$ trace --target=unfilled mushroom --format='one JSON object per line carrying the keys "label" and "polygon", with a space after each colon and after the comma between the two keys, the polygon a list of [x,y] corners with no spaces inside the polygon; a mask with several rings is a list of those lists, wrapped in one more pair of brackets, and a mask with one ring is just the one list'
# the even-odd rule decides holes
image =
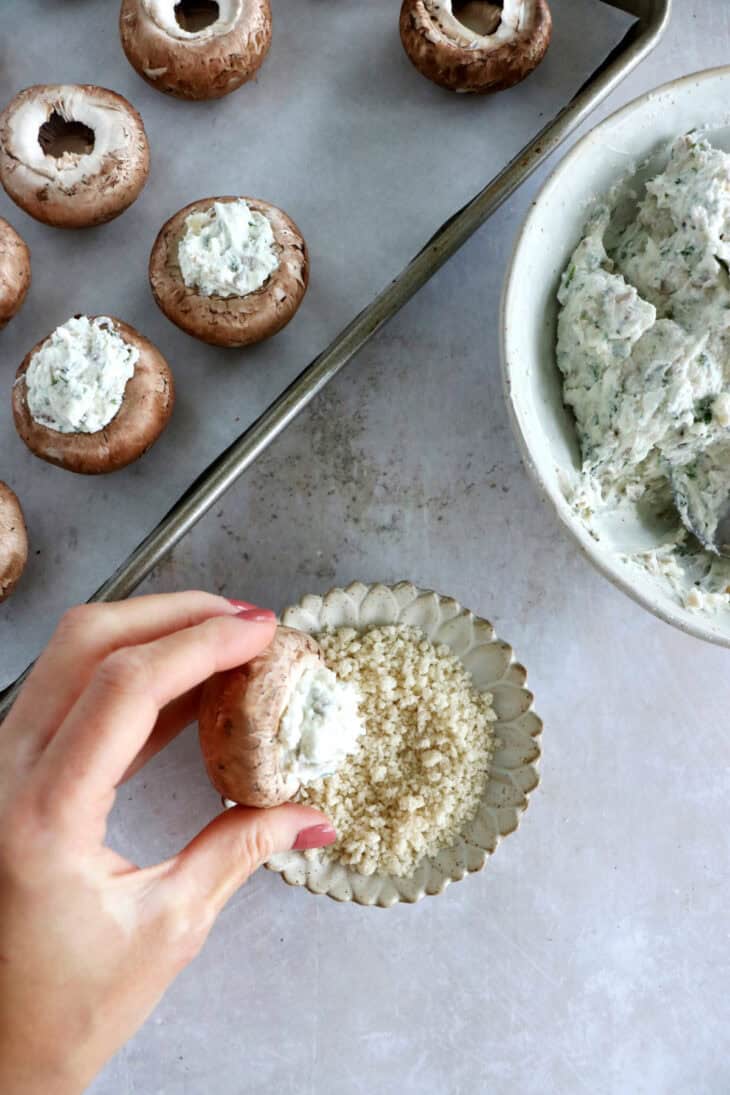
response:
{"label": "unfilled mushroom", "polygon": [[27,213],[41,222],[60,228],[80,228],[104,223],[118,216],[135,201],[147,179],[149,168],[149,146],[141,117],[128,101],[113,91],[90,85],[38,85],[19,92],[0,116],[0,181],[11,198]]}
{"label": "unfilled mushroom", "polygon": [[400,35],[408,56],[422,74],[437,84],[452,91],[481,93],[500,91],[519,83],[540,63],[550,43],[552,28],[551,14],[546,0],[504,0],[503,4],[482,0],[403,0],[400,17]]}
{"label": "unfilled mushroom", "polygon": [[21,507],[18,498],[6,483],[0,481],[0,602],[6,600],[13,592],[26,566],[28,555],[28,541],[26,527]]}
{"label": "unfilled mushroom", "polygon": [[259,69],[270,47],[272,30],[270,0],[126,0],[122,1],[120,16],[120,31],[123,48],[130,63],[147,82],[159,90],[186,99],[214,99],[227,95],[251,79]]}
{"label": "unfilled mushroom", "polygon": [[13,413],[18,434],[35,455],[48,462],[80,474],[102,474],[120,469],[143,455],[159,437],[171,416],[174,402],[174,384],[169,366],[158,350],[134,328],[116,318],[76,316],[31,349],[18,369],[13,389]]}
{"label": "unfilled mushroom", "polygon": [[31,269],[29,249],[23,240],[8,222],[0,217],[0,330],[4,327],[19,310],[23,303],[31,282]]}
{"label": "unfilled mushroom", "polygon": [[287,627],[278,627],[270,647],[248,664],[213,677],[204,686],[199,713],[199,739],[210,781],[224,798],[245,806],[272,807],[294,798],[302,784],[312,782],[335,770],[349,752],[354,751],[363,728],[357,710],[358,696],[352,685],[340,681],[326,668],[318,643],[310,636]]}
{"label": "unfilled mushroom", "polygon": [[149,267],[150,282],[156,302],[167,317],[187,333],[210,344],[233,347],[253,344],[276,334],[293,318],[307,290],[309,265],[306,244],[296,224],[280,209],[262,200],[227,196],[197,200],[179,211],[163,226],[153,246]]}

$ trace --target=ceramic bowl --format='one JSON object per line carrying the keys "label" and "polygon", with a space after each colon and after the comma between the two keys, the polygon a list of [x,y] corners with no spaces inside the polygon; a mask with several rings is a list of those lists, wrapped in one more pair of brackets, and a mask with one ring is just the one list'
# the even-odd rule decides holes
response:
{"label": "ceramic bowl", "polygon": [[477,690],[492,692],[496,716],[495,733],[501,744],[494,753],[492,765],[477,815],[465,828],[454,845],[421,862],[412,877],[405,879],[384,875],[365,876],[320,854],[311,859],[292,851],[275,857],[266,866],[280,872],[285,881],[344,902],[352,901],[362,905],[388,907],[398,902],[414,903],[426,895],[441,894],[448,884],[484,867],[487,857],[494,852],[501,838],[515,831],[528,802],[528,795],[538,784],[537,762],[540,752],[538,741],[543,725],[532,709],[533,695],[525,688],[526,670],[515,661],[512,648],[496,636],[492,625],[463,608],[454,600],[404,582],[393,586],[356,584],[332,590],[324,596],[307,596],[282,614],[282,623],[314,635],[326,628],[351,627],[361,631],[372,625],[407,624],[420,627],[432,641],[446,644],[471,672]]}
{"label": "ceramic bowl", "polygon": [[505,388],[513,424],[528,469],[590,561],[611,581],[649,611],[682,630],[703,639],[726,646],[730,645],[730,610],[707,616],[682,607],[659,581],[621,558],[622,554],[658,547],[666,538],[666,527],[647,525],[639,516],[605,520],[596,540],[567,503],[563,488],[575,480],[581,462],[573,419],[562,403],[561,382],[555,356],[557,310],[556,295],[561,274],[581,236],[592,203],[648,160],[648,171],[660,170],[666,160],[666,148],[673,137],[693,129],[707,129],[712,142],[730,152],[730,68],[725,67],[676,80],[638,98],[603,122],[574,146],[541,190],[520,232],[505,285],[502,306],[502,359]]}

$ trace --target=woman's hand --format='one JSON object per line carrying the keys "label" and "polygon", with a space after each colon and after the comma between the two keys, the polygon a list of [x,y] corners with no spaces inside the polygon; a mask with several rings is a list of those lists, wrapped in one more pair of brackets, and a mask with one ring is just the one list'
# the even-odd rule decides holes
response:
{"label": "woman's hand", "polygon": [[79,607],[67,613],[0,729],[0,1091],[6,1095],[76,1095],[149,1015],[173,978],[199,951],[224,904],[249,875],[276,851],[329,844],[336,838],[325,817],[310,808],[289,805],[265,812],[238,808],[222,813],[176,856],[156,866],[140,869],[105,846],[106,821],[115,798],[115,788],[195,718],[199,687],[211,674],[245,663],[268,645],[275,631],[274,614],[199,592],[140,598],[119,604]]}

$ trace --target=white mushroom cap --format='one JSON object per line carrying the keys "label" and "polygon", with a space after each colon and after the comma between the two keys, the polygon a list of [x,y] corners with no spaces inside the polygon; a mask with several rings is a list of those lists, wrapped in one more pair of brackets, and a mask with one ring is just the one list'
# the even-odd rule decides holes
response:
{"label": "white mushroom cap", "polygon": [[442,86],[458,92],[491,92],[505,89],[524,79],[541,61],[550,43],[552,22],[547,0],[505,0],[502,5],[483,0],[470,0],[457,6],[454,0],[403,0],[400,19],[401,39],[410,59],[423,75]]}
{"label": "white mushroom cap", "polygon": [[212,99],[221,97],[237,89],[255,75],[267,54],[271,43],[271,17],[270,0],[217,0],[217,16],[208,24],[192,30],[181,24],[176,15],[180,0],[122,0],[120,15],[120,35],[125,54],[140,76],[160,91],[186,99]]}
{"label": "white mushroom cap", "polygon": [[[126,99],[109,90],[90,85],[38,85],[19,92],[0,117],[0,181],[12,199],[29,214],[42,222],[61,227],[83,227],[111,220],[122,212],[135,200],[145,183],[149,168],[149,148],[142,120],[137,112]],[[89,132],[88,147],[81,136],[77,136],[76,150],[55,155],[41,144],[42,130],[49,124],[73,123]]]}

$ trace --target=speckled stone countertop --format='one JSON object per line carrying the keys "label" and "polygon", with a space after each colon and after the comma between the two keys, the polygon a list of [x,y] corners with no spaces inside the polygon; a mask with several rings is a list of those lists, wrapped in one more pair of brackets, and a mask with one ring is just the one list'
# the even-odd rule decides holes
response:
{"label": "speckled stone countertop", "polygon": [[[229,904],[202,955],[178,980],[152,1019],[93,1085],[93,1095],[488,1095],[721,1095],[730,1090],[730,1067],[725,1050],[730,1013],[727,911],[730,899],[728,658],[726,652],[686,637],[650,617],[593,571],[538,497],[520,462],[503,403],[498,360],[498,304],[502,277],[518,225],[541,181],[536,177],[509,202],[295,423],[145,585],[149,591],[203,586],[279,608],[302,594],[358,579],[408,579],[453,595],[494,621],[527,666],[544,722],[542,780],[518,833],[506,841],[482,873],[417,906],[372,911],[314,898],[262,870]],[[180,846],[216,807],[204,778],[194,735],[188,732],[121,793],[111,829],[115,841],[143,849],[150,861]],[[730,7],[722,0],[687,0],[678,5],[665,42],[590,121],[660,82],[730,58]]]}

